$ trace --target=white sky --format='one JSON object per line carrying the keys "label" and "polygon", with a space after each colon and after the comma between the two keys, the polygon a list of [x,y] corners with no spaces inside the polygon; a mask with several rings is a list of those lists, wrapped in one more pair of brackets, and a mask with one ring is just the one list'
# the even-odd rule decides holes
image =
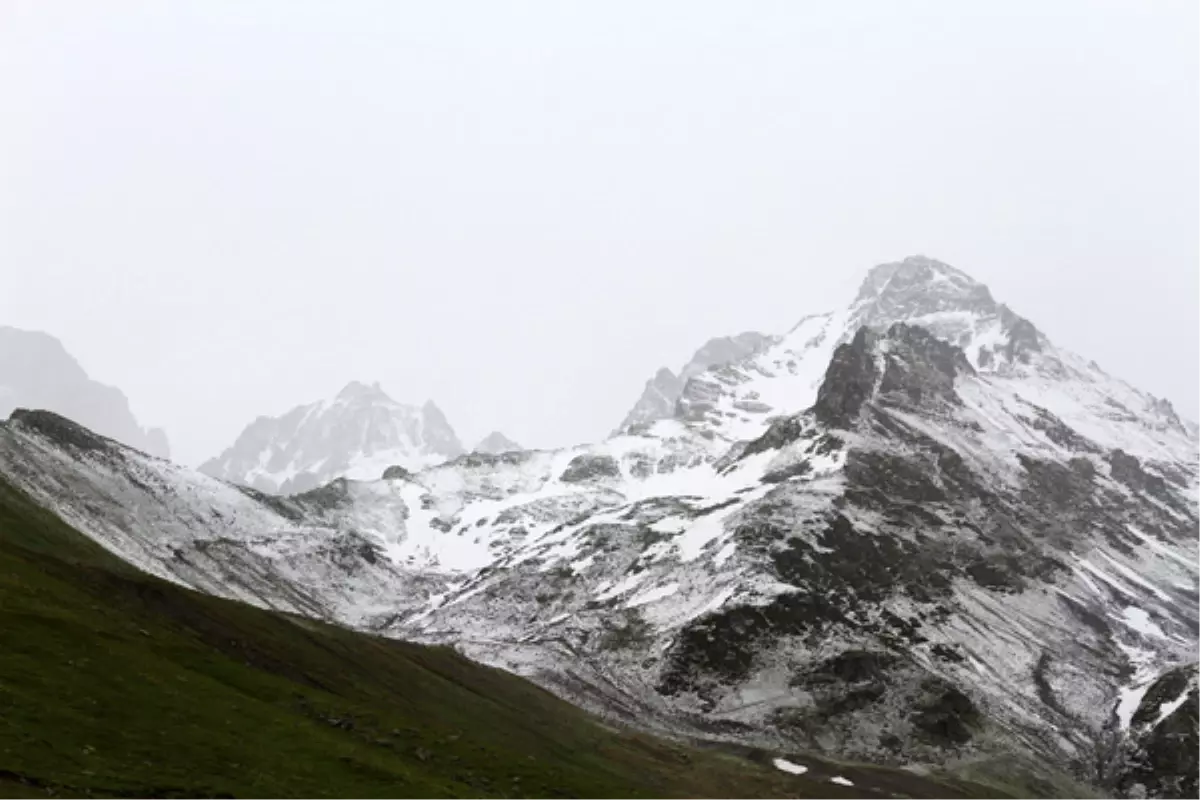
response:
{"label": "white sky", "polygon": [[618,423],[658,366],[677,368],[709,337],[749,329],[780,333],[800,316],[846,301],[869,266],[919,252],[947,261],[975,276],[1055,340],[1199,417],[1200,3],[1157,0],[1054,2],[494,2],[0,2],[0,322],[57,335],[94,378],[122,387],[143,424],[165,425],[176,457],[194,464],[226,447],[251,419],[335,393],[348,379],[379,380],[398,401],[436,400],[468,445],[494,427],[530,447],[597,439]]}

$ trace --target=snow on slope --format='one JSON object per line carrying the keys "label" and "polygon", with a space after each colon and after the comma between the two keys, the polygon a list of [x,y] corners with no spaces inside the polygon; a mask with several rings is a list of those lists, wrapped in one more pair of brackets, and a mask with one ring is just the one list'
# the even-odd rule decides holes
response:
{"label": "snow on slope", "polygon": [[920,255],[872,268],[851,304],[837,311],[804,317],[793,329],[760,352],[722,364],[692,376],[671,414],[704,431],[732,443],[757,437],[774,415],[792,413],[811,405],[835,347],[848,342],[863,325],[880,331],[897,322],[924,327],[940,338],[963,349],[975,370],[1002,379],[992,386],[1012,399],[1032,402],[1074,425],[1082,434],[1107,447],[1120,448],[1133,455],[1155,459],[1187,459],[1193,456],[1197,427],[1180,419],[1166,400],[1160,400],[1104,373],[1098,366],[1052,344],[1034,325],[993,299],[987,287],[948,265]]}
{"label": "snow on slope", "polygon": [[1033,325],[992,300],[986,288],[945,264],[918,257],[872,269],[854,301],[842,311],[806,317],[786,334],[689,378],[669,417],[636,424],[600,443],[559,450],[469,454],[379,481],[381,469],[291,498],[256,497],[155,460],[70,453],[12,422],[0,443],[0,469],[115,550],[198,588],[325,616],[397,636],[454,644],[476,658],[524,673],[582,704],[650,726],[734,735],[750,742],[782,739],[875,760],[934,761],[1005,743],[1064,762],[1082,758],[1152,677],[1196,647],[1197,429],[1160,402],[1052,345]]}
{"label": "snow on slope", "polygon": [[147,572],[208,593],[357,626],[368,626],[377,614],[393,614],[412,598],[423,600],[421,584],[404,575],[378,553],[378,544],[355,531],[320,524],[318,509],[338,497],[338,485],[285,501],[243,490],[190,469],[131,450],[48,412],[17,410],[0,429],[0,473],[101,545]]}
{"label": "snow on slope", "polygon": [[335,398],[301,406],[278,418],[261,417],[247,427],[232,446],[200,467],[203,473],[268,492],[286,494],[310,490],[338,477],[365,480],[378,479],[389,466],[400,466],[412,472],[463,454],[464,449],[441,411],[431,401],[420,407],[404,405],[389,398],[379,386],[351,382]]}

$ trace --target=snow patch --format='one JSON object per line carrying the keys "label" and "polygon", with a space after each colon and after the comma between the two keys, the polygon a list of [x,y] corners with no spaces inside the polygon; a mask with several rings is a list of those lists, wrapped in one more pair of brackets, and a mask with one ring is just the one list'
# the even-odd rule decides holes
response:
{"label": "snow patch", "polygon": [[780,758],[775,758],[772,763],[777,769],[791,774],[802,775],[808,771],[808,767],[794,763],[786,759]]}
{"label": "snow patch", "polygon": [[628,601],[625,605],[626,608],[631,608],[643,605],[663,599],[674,594],[679,590],[680,584],[675,581],[664,586],[652,589],[641,594]]}
{"label": "snow patch", "polygon": [[1143,635],[1165,640],[1168,638],[1158,625],[1153,622],[1149,615],[1144,609],[1133,606],[1126,606],[1122,612],[1123,621],[1132,628]]}

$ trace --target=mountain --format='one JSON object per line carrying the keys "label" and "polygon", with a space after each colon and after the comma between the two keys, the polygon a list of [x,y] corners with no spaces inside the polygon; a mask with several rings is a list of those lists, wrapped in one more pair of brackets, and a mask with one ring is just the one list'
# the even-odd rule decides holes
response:
{"label": "mountain", "polygon": [[146,457],[49,413],[18,411],[0,429],[0,475],[96,541],[150,573],[203,591],[414,641],[450,645],[472,658],[517,673],[614,722],[669,734],[916,769],[950,769],[1021,795],[1079,795],[1077,780],[1106,793],[1188,796],[1187,753],[1196,750],[1196,697],[1186,677],[1196,660],[1200,599],[1197,427],[1155,399],[1058,346],[964,273],[932,259],[915,257],[873,268],[845,309],[810,316],[753,351],[688,377],[670,417],[643,421],[599,443],[558,450],[466,454],[430,467],[362,481],[342,479],[293,497],[272,497]]}
{"label": "mountain", "polygon": [[718,337],[710,340],[698,350],[677,375],[667,368],[662,368],[646,384],[642,395],[617,429],[618,433],[626,431],[635,426],[674,416],[676,405],[689,379],[710,369],[744,359],[775,342],[772,338],[756,332],[745,332],[731,337]]}
{"label": "mountain", "polygon": [[450,651],[388,640],[200,594],[147,576],[106,552],[0,479],[0,624],[4,645],[0,681],[4,714],[0,729],[0,795],[15,797],[337,797],[542,796],[607,797],[849,796],[831,777],[902,787],[909,795],[995,796],[986,786],[947,777],[926,777],[812,760],[806,775],[787,774],[771,765],[771,753],[697,746],[609,728],[520,678],[473,663]]}
{"label": "mountain", "polygon": [[507,452],[518,452],[524,449],[518,444],[498,431],[494,431],[485,437],[474,447],[472,452],[487,454],[499,454]]}
{"label": "mountain", "polygon": [[168,441],[162,429],[141,427],[130,410],[128,401],[119,389],[93,381],[56,338],[45,333],[0,326],[0,417],[6,417],[16,408],[43,408],[72,418],[92,429],[152,455],[165,458],[169,455]]}
{"label": "mountain", "polygon": [[[897,792],[934,800],[1015,800],[1019,796],[967,778],[871,768],[791,753],[665,740],[608,726],[515,676],[481,666],[446,649],[399,642],[199,594],[133,569],[0,478],[0,631],[4,631],[4,657],[0,658],[0,694],[6,724],[0,724],[0,795],[10,798],[191,798],[196,800],[414,797],[714,800],[812,798],[866,799]],[[128,458],[160,469],[164,465],[48,413],[21,413],[11,425],[46,436],[83,461]]]}
{"label": "mountain", "polygon": [[279,417],[259,417],[244,430],[231,447],[199,468],[208,475],[273,493],[289,494],[307,491],[339,477],[362,479],[379,478],[388,467],[395,466],[414,471],[462,454],[464,449],[441,410],[431,401],[420,407],[405,405],[392,400],[380,387],[351,381],[335,398],[300,406]]}

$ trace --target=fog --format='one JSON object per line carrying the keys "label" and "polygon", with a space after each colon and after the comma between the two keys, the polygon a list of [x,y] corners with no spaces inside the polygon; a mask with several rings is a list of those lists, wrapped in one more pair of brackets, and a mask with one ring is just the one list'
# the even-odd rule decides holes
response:
{"label": "fog", "polygon": [[920,252],[963,268],[1062,345],[1199,418],[1200,66],[1196,2],[618,2],[258,3],[6,2],[0,5],[0,324],[46,331],[61,339],[93,377],[123,389],[142,423],[166,427],[176,458],[194,464],[220,451],[253,418],[334,394],[349,380],[378,381],[401,402],[437,401],[466,443],[496,428],[527,446],[550,446],[601,438],[620,421],[656,368],[678,367],[709,337],[746,330],[782,333],[800,316],[847,302],[869,266]]}

